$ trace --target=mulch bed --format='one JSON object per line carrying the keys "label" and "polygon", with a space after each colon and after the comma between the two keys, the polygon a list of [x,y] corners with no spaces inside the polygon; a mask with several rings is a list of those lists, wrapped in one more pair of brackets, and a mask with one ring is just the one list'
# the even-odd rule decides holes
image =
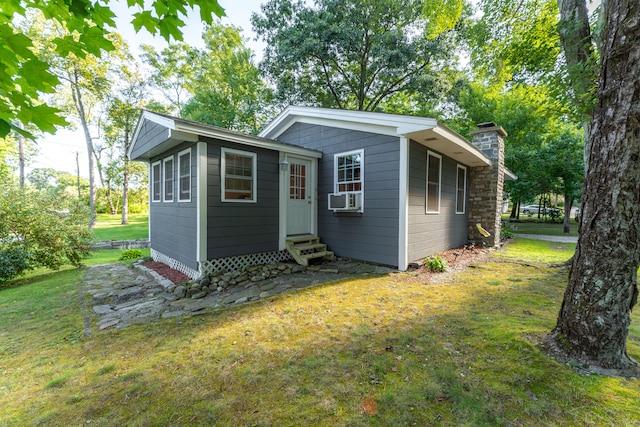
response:
{"label": "mulch bed", "polygon": [[142,265],[156,272],[165,278],[171,281],[175,284],[179,284],[187,281],[191,278],[179,271],[172,268],[165,264],[159,262],[153,261],[149,261],[142,263]]}
{"label": "mulch bed", "polygon": [[[488,253],[488,249],[478,246],[461,246],[461,247],[448,250],[437,254],[447,262],[447,272],[454,272],[463,269],[473,262],[481,260],[484,254]],[[179,284],[188,281],[190,278],[186,275],[162,263],[154,261],[147,261],[141,265],[153,270],[165,278],[171,281],[175,284]],[[440,273],[434,273],[424,266],[421,267],[412,271],[415,273],[428,276],[438,275]]]}

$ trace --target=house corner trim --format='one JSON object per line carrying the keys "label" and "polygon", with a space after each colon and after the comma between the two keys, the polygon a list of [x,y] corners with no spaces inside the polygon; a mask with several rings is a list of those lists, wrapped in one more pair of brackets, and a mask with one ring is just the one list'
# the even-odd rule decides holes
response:
{"label": "house corner trim", "polygon": [[196,253],[198,265],[200,270],[203,262],[207,260],[207,144],[203,142],[197,142],[197,178],[196,182],[197,188],[197,195],[196,199],[197,209],[197,242]]}
{"label": "house corner trim", "polygon": [[399,207],[398,214],[399,218],[398,243],[398,270],[405,271],[409,265],[408,254],[408,204],[409,182],[408,178],[409,166],[409,138],[402,136],[400,138],[399,175]]}

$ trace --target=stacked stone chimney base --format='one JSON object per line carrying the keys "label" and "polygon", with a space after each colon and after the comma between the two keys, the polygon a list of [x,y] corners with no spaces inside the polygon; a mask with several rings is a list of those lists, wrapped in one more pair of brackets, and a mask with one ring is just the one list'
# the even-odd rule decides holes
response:
{"label": "stacked stone chimney base", "polygon": [[[471,132],[472,144],[491,159],[493,165],[484,167],[475,167],[470,169],[469,208],[468,214],[469,222],[468,228],[469,232],[469,240],[474,243],[492,247],[500,246],[501,216],[505,167],[504,162],[504,139],[507,135],[502,127],[493,125],[488,127],[483,127],[478,130]],[[483,236],[477,225],[478,224],[489,233],[488,237]]]}

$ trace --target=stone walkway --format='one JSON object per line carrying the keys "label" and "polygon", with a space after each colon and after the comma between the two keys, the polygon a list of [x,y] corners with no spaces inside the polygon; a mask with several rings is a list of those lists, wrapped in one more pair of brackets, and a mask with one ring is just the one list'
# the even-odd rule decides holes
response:
{"label": "stone walkway", "polygon": [[394,270],[383,267],[342,260],[315,266],[309,266],[306,271],[280,276],[241,286],[230,287],[221,292],[213,292],[204,297],[179,299],[172,291],[173,284],[156,273],[142,266],[129,267],[122,263],[99,265],[91,267],[87,270],[84,281],[80,284],[79,299],[82,306],[85,328],[85,336],[89,335],[94,327],[100,330],[111,328],[122,328],[135,323],[151,322],[163,318],[191,316],[210,312],[223,307],[227,307],[269,297],[278,294],[347,278],[384,274]]}

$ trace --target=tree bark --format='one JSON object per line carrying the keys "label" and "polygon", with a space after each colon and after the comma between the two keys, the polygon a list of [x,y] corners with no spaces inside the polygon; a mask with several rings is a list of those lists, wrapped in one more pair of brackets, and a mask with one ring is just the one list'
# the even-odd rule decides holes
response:
{"label": "tree bark", "polygon": [[597,103],[589,136],[591,151],[584,187],[579,239],[557,324],[551,336],[557,345],[567,356],[587,364],[595,372],[628,376],[639,374],[638,365],[627,355],[626,346],[631,312],[638,299],[637,272],[640,261],[640,218],[639,214],[640,162],[640,3],[636,0],[604,1],[605,27],[603,33],[603,47]]}
{"label": "tree bark", "polygon": [[573,201],[574,201],[568,194],[564,194],[565,205],[564,207],[565,209],[563,217],[563,231],[566,235],[570,233],[570,216],[573,205]]}
{"label": "tree bark", "polygon": [[[106,197],[109,207],[111,215],[116,215],[116,209],[113,203],[111,191],[111,185],[110,181],[105,181],[104,174],[101,161],[101,149],[99,153],[96,149],[94,153],[96,164],[98,171],[100,182],[106,193]],[[95,150],[95,146],[93,147]]]}
{"label": "tree bark", "polygon": [[[595,70],[592,61],[593,48],[587,9],[585,0],[557,0],[560,11],[559,34],[565,57],[570,72],[576,103],[580,104],[587,100],[581,99],[593,90],[595,82]],[[589,114],[588,110],[582,112]]]}
{"label": "tree bark", "polygon": [[125,128],[124,142],[123,169],[123,193],[122,216],[121,225],[128,225],[128,201],[129,179],[129,164],[128,151],[130,144],[129,129],[128,124]]}
{"label": "tree bark", "polygon": [[78,71],[74,67],[73,71],[73,75],[68,76],[71,87],[72,96],[81,124],[85,138],[88,153],[89,193],[89,201],[90,213],[88,226],[90,229],[95,228],[96,220],[96,198],[94,156],[94,152],[93,145],[88,123],[79,82]]}

